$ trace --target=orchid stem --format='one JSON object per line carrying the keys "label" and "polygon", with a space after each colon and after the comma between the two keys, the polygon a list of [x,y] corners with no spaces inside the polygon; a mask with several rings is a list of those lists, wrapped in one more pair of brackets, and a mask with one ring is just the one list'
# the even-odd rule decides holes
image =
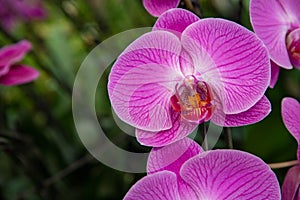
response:
{"label": "orchid stem", "polygon": [[185,3],[187,8],[192,11],[194,10],[194,7],[191,1],[192,0],[184,0]]}
{"label": "orchid stem", "polygon": [[289,167],[299,164],[299,161],[297,160],[293,160],[291,161],[282,162],[278,163],[275,163],[267,164],[271,167],[269,168],[276,169]]}
{"label": "orchid stem", "polygon": [[90,154],[88,154],[73,163],[66,168],[60,171],[56,174],[46,179],[43,183],[43,184],[45,187],[49,187],[49,186],[54,184],[70,174],[75,171],[82,167],[86,164],[94,160],[93,157],[90,156]]}
{"label": "orchid stem", "polygon": [[240,23],[241,23],[242,16],[243,12],[243,6],[244,8],[243,1],[244,0],[239,0],[239,4],[238,17],[237,21]]}
{"label": "orchid stem", "polygon": [[231,128],[227,127],[224,127],[224,132],[226,139],[227,145],[229,149],[233,149],[233,142]]}
{"label": "orchid stem", "polygon": [[199,2],[198,4],[197,1],[194,1],[194,5],[192,1],[193,0],[184,0],[185,5],[187,9],[193,12],[201,18],[201,14]]}
{"label": "orchid stem", "polygon": [[1,26],[0,27],[0,32],[9,40],[15,43],[19,41],[18,39],[10,34]]}
{"label": "orchid stem", "polygon": [[205,151],[209,150],[208,149],[208,143],[206,135],[206,128],[205,123],[201,123],[203,124],[200,124],[200,127],[202,135],[203,141],[202,146]]}

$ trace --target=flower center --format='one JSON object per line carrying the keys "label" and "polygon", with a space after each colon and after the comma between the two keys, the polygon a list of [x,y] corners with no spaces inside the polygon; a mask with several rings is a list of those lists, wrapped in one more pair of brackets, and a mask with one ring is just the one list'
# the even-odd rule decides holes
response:
{"label": "flower center", "polygon": [[194,76],[187,76],[181,84],[177,84],[175,90],[175,94],[171,97],[170,102],[172,107],[176,112],[180,112],[182,120],[190,122],[201,123],[210,120],[215,106],[213,104],[213,95],[211,90],[209,86],[206,82],[197,80]]}
{"label": "flower center", "polygon": [[298,28],[293,30],[287,35],[286,42],[287,48],[291,62],[294,66],[299,68],[300,66],[300,28]]}

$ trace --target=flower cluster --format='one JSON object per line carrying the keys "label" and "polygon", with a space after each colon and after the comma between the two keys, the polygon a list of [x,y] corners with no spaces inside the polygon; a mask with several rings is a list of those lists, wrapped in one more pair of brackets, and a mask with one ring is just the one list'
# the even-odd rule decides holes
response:
{"label": "flower cluster", "polygon": [[[270,102],[264,94],[269,86],[274,87],[277,81],[280,67],[287,69],[294,67],[300,69],[300,0],[268,1],[250,0],[250,18],[255,33],[231,21],[215,18],[201,19],[190,11],[177,7],[181,1],[170,1],[144,0],[143,3],[147,11],[158,18],[151,32],[143,35],[126,48],[113,65],[109,78],[108,90],[112,106],[117,114],[122,120],[136,128],[136,137],[141,144],[153,147],[148,159],[147,176],[140,180],[129,190],[124,199],[211,199],[280,199],[281,195],[278,182],[270,167],[257,157],[248,153],[236,150],[217,150],[203,151],[199,145],[186,137],[200,124],[209,121],[223,127],[233,127],[253,124],[265,118],[271,110]],[[300,105],[295,99],[285,98],[282,103],[282,114],[285,125],[299,143],[300,139]],[[283,199],[299,199],[300,168],[298,164],[289,170],[283,185],[282,192]]]}
{"label": "flower cluster", "polygon": [[[150,14],[157,18],[152,30],[133,41],[119,56],[114,62],[109,75],[107,88],[112,108],[121,120],[134,127],[137,141],[141,144],[152,148],[147,161],[146,176],[134,184],[124,196],[124,200],[242,200],[246,199],[257,200],[300,200],[300,109],[299,96],[284,93],[281,106],[282,123],[298,143],[297,159],[290,164],[281,187],[274,171],[262,159],[245,151],[233,149],[228,145],[229,149],[210,149],[203,145],[203,148],[189,136],[201,125],[203,142],[207,140],[206,129],[209,123],[226,129],[255,124],[265,119],[273,109],[265,91],[273,89],[279,77],[280,70],[300,70],[300,0],[249,0],[249,16],[253,31],[235,22],[220,18],[203,18],[199,16],[200,10],[199,3],[193,0],[142,0],[141,3]],[[26,40],[19,40],[20,34],[14,28],[18,23],[38,19],[45,19],[46,11],[41,0],[0,0],[0,10],[2,34],[0,40],[19,41],[14,44],[9,44],[0,48],[0,87],[13,86],[31,82],[39,77],[39,72],[31,66],[25,65],[23,60],[32,48],[32,44]],[[91,45],[94,40],[94,32],[98,30],[92,27],[93,34],[86,30],[79,19],[81,16],[76,3],[67,1],[62,4],[62,12],[74,22],[79,34]],[[51,61],[42,54],[34,54],[37,63]],[[50,111],[46,108],[43,123],[54,121]],[[10,140],[19,139],[4,133],[5,140],[9,141],[4,149],[10,151]],[[68,86],[58,78],[57,83],[68,90]],[[38,98],[39,108],[45,108],[43,100]],[[46,49],[52,40],[48,38],[44,45]],[[97,16],[98,22],[105,23],[101,15]],[[56,5],[52,2],[47,8],[54,9]],[[9,119],[6,123],[15,126],[15,122]],[[34,98],[36,92],[26,91]],[[98,29],[105,30],[109,23]],[[36,34],[31,34],[28,38],[34,38]],[[85,19],[90,19],[93,15],[88,15]],[[50,64],[57,64],[54,59]],[[212,5],[218,1],[210,1]],[[1,118],[6,118],[6,112]],[[63,129],[58,125],[58,130]]]}
{"label": "flower cluster", "polygon": [[278,183],[275,175],[265,163],[259,158],[248,153],[235,150],[215,150],[204,152],[200,146],[192,140],[187,138],[162,148],[153,148],[149,156],[147,169],[148,175],[136,183],[125,196],[124,200],[138,200],[136,199],[151,200],[157,199],[166,200],[188,200],[207,199],[212,200],[245,199],[280,199],[280,192]]}

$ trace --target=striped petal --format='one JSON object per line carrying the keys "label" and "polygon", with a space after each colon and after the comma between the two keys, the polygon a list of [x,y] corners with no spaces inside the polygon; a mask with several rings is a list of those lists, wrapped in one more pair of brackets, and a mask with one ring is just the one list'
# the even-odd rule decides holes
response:
{"label": "striped petal", "polygon": [[143,145],[148,146],[159,147],[163,146],[168,145],[181,139],[185,137],[193,131],[198,125],[193,123],[186,122],[182,120],[181,119],[180,113],[176,112],[171,108],[170,109],[172,125],[170,129],[160,131],[156,132],[144,131],[146,130],[138,129],[136,131],[136,136],[138,141]]}
{"label": "striped petal", "polygon": [[288,97],[287,97],[282,100],[282,118],[284,123],[286,127],[293,136],[294,136],[298,143],[298,151],[297,156],[298,154],[298,160],[300,160],[300,103],[295,99]]}
{"label": "striped petal", "polygon": [[213,116],[211,120],[216,124],[220,126],[231,127],[243,126],[253,124],[258,122],[264,119],[271,111],[271,105],[268,99],[264,95],[264,97],[248,110],[237,114],[231,114],[225,115],[220,109],[216,109]]}
{"label": "striped petal", "polygon": [[286,46],[286,35],[291,28],[300,27],[300,17],[299,13],[300,7],[300,0],[284,0],[286,1],[272,0],[265,1],[257,0],[250,0],[250,17],[253,28],[258,37],[264,42],[268,49],[270,54],[271,59],[277,64],[287,69],[291,69],[292,65],[290,61]]}
{"label": "striped petal", "polygon": [[124,200],[174,200],[180,200],[179,192],[178,191],[178,187],[176,179],[176,175],[174,173],[167,171],[162,171],[145,177],[140,180],[129,190],[124,198]]}
{"label": "striped petal", "polygon": [[156,17],[160,16],[163,13],[168,10],[172,8],[174,8],[178,6],[180,2],[180,0],[143,0],[143,4],[146,10],[152,15]]}
{"label": "striped petal", "polygon": [[182,166],[181,173],[182,178],[197,192],[199,199],[220,200],[233,200],[242,199],[261,200],[265,199],[280,200],[280,191],[279,184],[275,175],[271,170],[268,165],[264,163],[261,159],[248,153],[236,150],[213,150],[194,157],[189,160]]}
{"label": "striped petal", "polygon": [[268,87],[273,88],[274,88],[278,80],[280,69],[280,67],[272,61],[271,62],[271,77],[270,86]]}
{"label": "striped petal", "polygon": [[160,131],[172,128],[172,122],[170,112],[170,98],[173,94],[175,88],[175,84],[183,79],[180,64],[180,59],[181,47],[180,42],[174,34],[164,31],[155,31],[146,34],[134,41],[119,57],[112,68],[109,78],[108,90],[112,106],[119,117],[127,123],[139,129],[150,131]]}
{"label": "striped petal", "polygon": [[210,85],[220,100],[225,114],[236,114],[248,110],[258,102],[263,96],[270,82],[271,69],[269,57],[266,49],[261,41],[251,32],[245,28],[233,22],[221,19],[202,19],[189,26],[182,34],[182,44],[184,48],[191,56],[196,69],[201,75],[200,80],[202,79]]}
{"label": "striped petal", "polygon": [[174,8],[167,11],[160,16],[157,20],[153,27],[153,30],[167,30],[172,32],[176,34],[179,38],[181,37],[181,33],[186,29],[186,27],[195,22],[199,20],[199,19],[196,15],[191,12],[187,10],[178,8]]}
{"label": "striped petal", "polygon": [[289,169],[284,180],[282,187],[282,200],[299,200],[300,195],[299,191],[300,181],[300,166],[298,165]]}
{"label": "striped petal", "polygon": [[189,185],[184,182],[180,176],[179,172],[181,167],[186,161],[204,151],[202,149],[198,144],[192,140],[188,138],[183,139],[176,142],[166,146],[158,148],[153,148],[149,155],[147,166],[147,170],[148,174],[150,174],[165,170],[173,172],[177,175],[177,179],[181,200],[186,200],[197,199],[195,193],[189,186]]}

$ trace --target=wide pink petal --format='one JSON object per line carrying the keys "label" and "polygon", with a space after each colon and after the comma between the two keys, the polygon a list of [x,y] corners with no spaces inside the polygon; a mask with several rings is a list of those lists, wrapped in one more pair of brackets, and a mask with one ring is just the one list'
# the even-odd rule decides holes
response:
{"label": "wide pink petal", "polygon": [[171,171],[179,175],[179,171],[183,163],[203,151],[199,144],[195,142],[191,139],[186,137],[178,141],[166,146],[162,147],[156,147],[152,149],[149,155],[148,161],[147,164],[147,170],[148,174],[151,174],[160,171],[166,170]]}
{"label": "wide pink petal", "polygon": [[181,119],[180,113],[176,112],[171,108],[170,108],[172,127],[169,129],[156,132],[151,132],[139,129],[136,129],[136,136],[138,141],[143,145],[147,146],[160,147],[168,145],[181,139],[185,137],[193,131],[198,125],[193,123],[186,122],[182,120]]}
{"label": "wide pink petal", "polygon": [[160,16],[163,13],[168,10],[172,8],[176,8],[179,5],[180,1],[181,0],[143,0],[143,4],[146,10],[152,15],[156,17]]}
{"label": "wide pink petal", "polygon": [[220,126],[231,127],[243,126],[256,123],[264,119],[271,111],[271,105],[267,97],[263,96],[263,98],[256,103],[256,104],[246,111],[236,114],[229,115],[231,114],[226,115],[221,111],[223,110],[216,110],[211,120],[216,124]]}
{"label": "wide pink petal", "polygon": [[[271,59],[277,64],[287,69],[291,69],[292,65],[290,61],[286,47],[286,35],[289,29],[290,29],[296,24],[300,25],[296,15],[298,15],[300,7],[299,4],[299,0],[290,0],[286,1],[272,0],[265,1],[257,0],[250,0],[250,17],[253,28],[258,37],[264,42],[268,49],[270,54]],[[290,12],[295,9],[290,7],[294,7],[299,8],[294,13]]]}
{"label": "wide pink petal", "polygon": [[164,31],[154,31],[144,35],[132,43],[119,57],[112,68],[109,78],[108,90],[112,106],[119,117],[127,123],[137,128],[149,131],[158,131],[171,128],[172,124],[171,117],[169,112],[170,106],[170,98],[173,94],[176,83],[180,82],[183,78],[180,65],[180,59],[181,47],[180,42],[176,36],[171,33]]}
{"label": "wide pink petal", "polygon": [[145,177],[140,180],[129,190],[124,198],[124,200],[180,200],[180,199],[176,177],[177,176],[173,173],[168,171],[162,171]]}
{"label": "wide pink petal", "polygon": [[272,61],[271,62],[271,77],[270,86],[268,87],[273,88],[274,88],[274,87],[276,84],[278,80],[280,69],[280,67]]}
{"label": "wide pink petal", "polygon": [[236,150],[213,150],[194,157],[189,160],[182,166],[181,173],[182,178],[197,192],[199,199],[220,200],[233,200],[242,199],[261,200],[265,199],[280,200],[280,191],[279,184],[275,175],[271,170],[268,165],[264,163],[261,159],[248,153]]}
{"label": "wide pink petal", "polygon": [[282,200],[297,200],[300,198],[297,198],[297,192],[299,196],[300,177],[300,164],[289,169],[284,180],[282,187]]}
{"label": "wide pink petal", "polygon": [[34,80],[39,76],[39,72],[37,70],[27,66],[21,65],[13,65],[6,75],[0,76],[0,84],[8,86],[17,85],[30,82]]}
{"label": "wide pink petal", "polygon": [[269,56],[266,49],[261,41],[251,32],[245,28],[233,22],[221,19],[202,19],[189,26],[182,34],[182,44],[186,51],[189,52],[194,62],[196,70],[201,74],[201,78],[211,86],[215,94],[217,94],[221,100],[223,111],[227,114],[236,114],[247,110],[253,106],[262,98],[265,91],[269,85],[271,72]]}
{"label": "wide pink petal", "polygon": [[187,10],[178,8],[174,8],[169,10],[161,15],[157,20],[153,27],[153,30],[167,30],[172,32],[178,36],[179,37],[181,37],[181,33],[186,29],[186,27],[195,22],[199,20],[199,17]]}
{"label": "wide pink petal", "polygon": [[288,97],[287,97],[282,100],[282,118],[284,123],[286,127],[293,136],[294,136],[298,143],[298,151],[297,156],[298,154],[298,160],[300,160],[300,104],[296,99]]}
{"label": "wide pink petal", "polygon": [[300,7],[300,1],[298,0],[287,0],[281,1],[279,0],[279,2],[284,8],[284,9],[289,17],[288,20],[293,23],[291,24],[294,26],[299,26],[300,22],[300,11],[299,13]]}
{"label": "wide pink petal", "polygon": [[152,149],[149,155],[147,166],[147,170],[148,174],[150,174],[165,170],[174,172],[177,176],[179,191],[181,198],[181,200],[186,199],[184,200],[198,199],[195,193],[190,187],[190,186],[185,183],[180,176],[179,172],[181,167],[184,162],[198,154],[203,151],[201,147],[195,142],[187,137],[183,139],[169,145],[162,147]]}
{"label": "wide pink petal", "polygon": [[26,54],[31,48],[31,43],[25,40],[23,40],[15,44],[4,46],[4,47],[0,49],[0,76],[7,73],[9,71],[9,67],[13,64],[17,62],[21,61]]}

